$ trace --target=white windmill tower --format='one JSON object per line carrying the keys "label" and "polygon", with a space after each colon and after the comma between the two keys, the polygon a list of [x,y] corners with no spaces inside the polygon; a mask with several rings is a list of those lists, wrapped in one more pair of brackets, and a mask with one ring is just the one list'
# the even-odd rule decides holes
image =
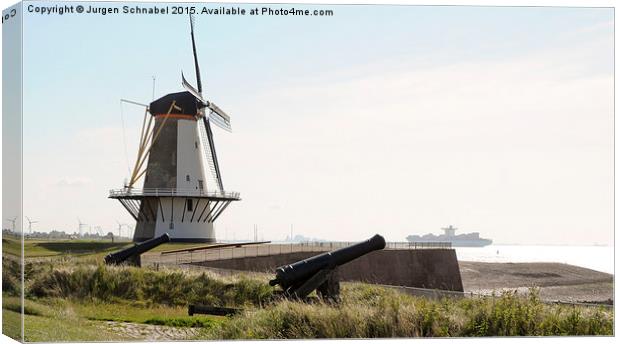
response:
{"label": "white windmill tower", "polygon": [[[167,233],[173,241],[200,242],[215,242],[213,223],[232,202],[240,200],[239,193],[224,191],[220,169],[215,149],[211,123],[230,132],[230,117],[213,103],[204,99],[202,93],[202,86],[194,36],[193,19],[190,15],[190,29],[197,84],[196,89],[186,81],[182,73],[182,85],[186,91],[168,94],[146,105],[137,157],[129,183],[122,190],[111,190],[109,197],[119,200],[136,221],[133,240],[139,242]],[[143,189],[135,188],[137,181],[144,176]],[[129,102],[138,105],[143,105],[135,102]]]}

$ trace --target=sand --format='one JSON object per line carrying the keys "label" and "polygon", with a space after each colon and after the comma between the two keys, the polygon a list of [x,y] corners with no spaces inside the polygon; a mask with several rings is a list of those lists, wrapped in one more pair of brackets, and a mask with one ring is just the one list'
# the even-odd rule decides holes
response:
{"label": "sand", "polygon": [[480,294],[489,294],[503,290],[514,290],[525,293],[532,287],[539,287],[541,299],[548,301],[577,302],[607,302],[613,299],[613,275],[585,268],[559,263],[490,263],[459,261],[459,265],[464,289],[465,291]]}

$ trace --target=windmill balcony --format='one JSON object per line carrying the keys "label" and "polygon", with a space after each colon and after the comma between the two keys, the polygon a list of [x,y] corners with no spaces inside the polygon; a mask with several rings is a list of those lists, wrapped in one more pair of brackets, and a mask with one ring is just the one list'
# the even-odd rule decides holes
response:
{"label": "windmill balcony", "polygon": [[204,198],[215,200],[228,200],[235,201],[240,200],[240,194],[237,192],[213,191],[207,191],[199,189],[188,189],[166,188],[143,188],[145,189],[129,188],[126,187],[122,189],[110,190],[109,198],[129,198],[138,199],[148,197],[181,197]]}

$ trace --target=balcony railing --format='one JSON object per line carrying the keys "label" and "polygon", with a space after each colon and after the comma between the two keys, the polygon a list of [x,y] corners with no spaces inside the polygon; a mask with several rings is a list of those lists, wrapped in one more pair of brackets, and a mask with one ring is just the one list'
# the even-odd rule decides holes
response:
{"label": "balcony railing", "polygon": [[211,191],[207,191],[199,189],[188,189],[166,188],[145,188],[143,189],[129,188],[110,190],[109,195],[110,198],[131,197],[133,196],[138,197],[142,196],[151,197],[177,197],[218,198],[236,200],[240,200],[240,193],[236,192]]}

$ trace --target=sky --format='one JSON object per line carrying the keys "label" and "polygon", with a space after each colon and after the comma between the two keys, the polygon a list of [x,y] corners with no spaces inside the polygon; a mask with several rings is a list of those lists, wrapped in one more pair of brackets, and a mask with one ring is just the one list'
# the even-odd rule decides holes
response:
{"label": "sky", "polygon": [[[333,17],[196,16],[196,37],[205,95],[232,116],[233,133],[216,130],[215,139],[225,190],[241,192],[242,201],[230,205],[216,223],[216,236],[226,240],[252,239],[255,224],[263,240],[281,240],[291,233],[329,240],[359,241],[379,232],[390,241],[404,241],[408,234],[441,233],[440,228],[451,224],[459,228],[456,234],[476,231],[497,243],[540,244],[613,244],[613,9],[597,8],[382,6],[323,5],[312,8],[333,9]],[[109,190],[121,187],[135,158],[143,108],[119,104],[121,98],[147,103],[151,100],[155,75],[155,97],[181,90],[180,71],[194,79],[188,18],[182,15],[43,15],[24,13],[24,172],[24,215],[39,221],[33,229],[77,231],[78,221],[116,232],[116,221],[135,223],[118,202],[107,198]]]}

